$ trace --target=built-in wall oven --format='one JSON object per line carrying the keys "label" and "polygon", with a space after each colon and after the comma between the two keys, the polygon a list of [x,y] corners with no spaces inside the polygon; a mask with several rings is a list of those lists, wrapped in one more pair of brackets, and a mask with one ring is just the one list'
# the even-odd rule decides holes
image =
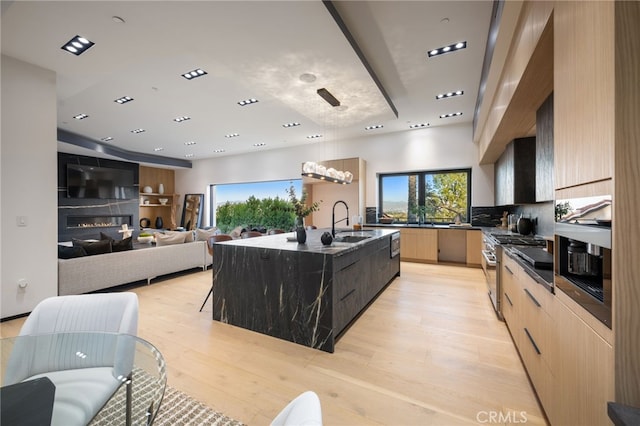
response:
{"label": "built-in wall oven", "polygon": [[576,199],[560,200],[556,201],[555,248],[554,277],[556,286],[608,327],[611,328],[612,315],[611,310],[612,293],[611,270],[611,195]]}

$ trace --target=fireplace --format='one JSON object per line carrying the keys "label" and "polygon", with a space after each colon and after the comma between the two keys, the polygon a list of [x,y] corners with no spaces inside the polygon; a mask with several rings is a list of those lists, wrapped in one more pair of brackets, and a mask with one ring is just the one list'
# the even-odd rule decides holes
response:
{"label": "fireplace", "polygon": [[66,217],[66,225],[67,229],[107,228],[111,228],[114,227],[121,228],[121,226],[127,224],[130,228],[132,225],[132,215],[76,215],[78,216],[70,215]]}

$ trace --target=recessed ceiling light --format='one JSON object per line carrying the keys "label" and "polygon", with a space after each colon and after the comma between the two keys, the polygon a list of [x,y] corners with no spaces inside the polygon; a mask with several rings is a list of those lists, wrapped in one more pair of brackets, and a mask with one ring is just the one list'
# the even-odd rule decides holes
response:
{"label": "recessed ceiling light", "polygon": [[365,130],[372,130],[382,128],[385,126],[383,125],[373,125],[365,127]]}
{"label": "recessed ceiling light", "polygon": [[94,45],[94,43],[83,37],[77,35],[66,43],[60,48],[62,49],[77,56],[78,56]]}
{"label": "recessed ceiling light", "polygon": [[237,137],[240,135],[237,133],[233,133],[225,135],[226,138],[232,138]]}
{"label": "recessed ceiling light", "polygon": [[165,149],[161,147],[157,147],[155,148],[154,149],[155,152],[163,151]]}
{"label": "recessed ceiling light", "polygon": [[453,92],[442,93],[435,96],[437,100],[447,98],[458,96],[460,96],[464,94],[464,91],[460,90]]}
{"label": "recessed ceiling light", "polygon": [[72,117],[75,119],[80,120],[81,120],[85,119],[89,117],[87,114],[78,114]]}
{"label": "recessed ceiling light", "polygon": [[191,146],[196,144],[196,142],[194,141],[190,141],[183,143],[187,146]]}
{"label": "recessed ceiling light", "polygon": [[191,119],[190,117],[186,116],[181,116],[173,119],[173,121],[180,123],[181,122],[186,121]]}
{"label": "recessed ceiling light", "polygon": [[292,123],[288,123],[282,124],[283,127],[288,128],[293,127],[300,126],[300,123],[296,122],[290,122]]}
{"label": "recessed ceiling light", "polygon": [[446,53],[453,52],[467,47],[467,42],[463,41],[439,48],[433,49],[428,52],[428,56],[429,58],[440,55]]}
{"label": "recessed ceiling light", "polygon": [[412,124],[408,127],[411,129],[422,128],[430,126],[430,123],[421,123],[419,124]]}
{"label": "recessed ceiling light", "polygon": [[254,143],[253,146],[255,147],[259,147],[266,146],[266,143],[262,142],[258,142],[260,143]]}
{"label": "recessed ceiling light", "polygon": [[226,151],[223,149],[216,149],[215,148],[214,153],[221,153]]}
{"label": "recessed ceiling light", "polygon": [[181,74],[181,76],[188,80],[192,80],[198,77],[204,76],[208,73],[198,67],[197,69]]}
{"label": "recessed ceiling light", "polygon": [[310,135],[306,137],[309,139],[311,139],[320,138],[324,136],[320,134],[314,134],[316,135]]}
{"label": "recessed ceiling light", "polygon": [[242,100],[237,102],[240,106],[244,106],[259,102],[258,101],[258,100],[254,98],[249,98],[251,99]]}
{"label": "recessed ceiling light", "polygon": [[438,117],[443,118],[447,118],[456,116],[460,116],[464,113],[460,112],[454,112],[456,113],[443,114]]}
{"label": "recessed ceiling light", "polygon": [[194,154],[192,153],[188,153],[190,154],[185,154],[186,159],[187,158],[191,158],[194,157]]}
{"label": "recessed ceiling light", "polygon": [[139,128],[137,129],[131,130],[131,133],[137,134],[145,132],[145,130],[141,128]]}
{"label": "recessed ceiling light", "polygon": [[100,139],[102,140],[100,141],[107,142],[112,141],[113,139],[113,137],[105,137]]}
{"label": "recessed ceiling light", "polygon": [[114,100],[114,102],[121,104],[124,104],[134,100],[134,99],[128,96],[125,96]]}

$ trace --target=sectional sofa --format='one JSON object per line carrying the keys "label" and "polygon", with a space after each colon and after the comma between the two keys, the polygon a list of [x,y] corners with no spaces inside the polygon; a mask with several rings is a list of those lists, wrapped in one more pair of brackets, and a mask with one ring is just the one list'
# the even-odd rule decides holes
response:
{"label": "sectional sofa", "polygon": [[134,250],[122,251],[64,259],[58,259],[58,295],[67,295],[87,293],[144,280],[150,283],[152,279],[160,276],[200,267],[204,270],[212,263],[212,258],[207,249],[207,241],[193,241],[179,244],[156,246],[149,244],[134,244]]}

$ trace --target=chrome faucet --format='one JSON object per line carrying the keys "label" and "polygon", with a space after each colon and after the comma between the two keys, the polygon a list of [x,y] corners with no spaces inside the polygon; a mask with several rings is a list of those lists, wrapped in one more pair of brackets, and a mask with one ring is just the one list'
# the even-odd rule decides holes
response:
{"label": "chrome faucet", "polygon": [[[335,224],[343,221],[346,220],[346,225],[349,226],[349,210],[348,206],[345,201],[339,200],[334,203],[332,210],[332,235],[335,239]],[[345,207],[347,212],[347,216],[341,220],[335,221],[335,208],[337,204],[339,204],[340,203],[344,204]]]}

